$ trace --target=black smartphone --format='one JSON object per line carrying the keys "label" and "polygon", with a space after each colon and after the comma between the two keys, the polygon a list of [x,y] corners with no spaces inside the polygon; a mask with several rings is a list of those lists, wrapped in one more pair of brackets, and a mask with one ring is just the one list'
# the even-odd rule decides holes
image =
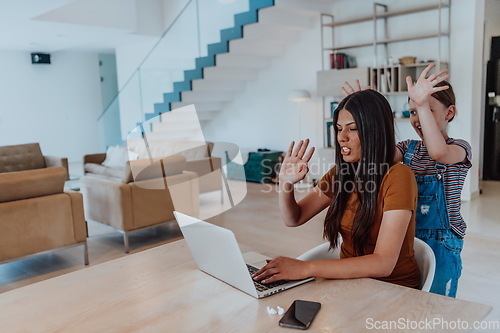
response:
{"label": "black smartphone", "polygon": [[313,320],[317,314],[321,307],[321,303],[302,300],[295,300],[290,307],[283,316],[279,322],[279,325],[283,327],[300,329],[307,330],[310,326]]}

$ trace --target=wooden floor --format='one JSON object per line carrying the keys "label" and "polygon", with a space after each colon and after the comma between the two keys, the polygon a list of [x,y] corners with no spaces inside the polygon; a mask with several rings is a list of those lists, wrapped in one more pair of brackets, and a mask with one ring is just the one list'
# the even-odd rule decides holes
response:
{"label": "wooden floor", "polygon": [[[220,194],[216,192],[202,195],[201,199],[201,214],[212,222],[230,229],[234,232],[238,240],[242,240],[258,252],[262,244],[259,235],[271,229],[279,232],[283,236],[276,240],[277,245],[275,250],[264,254],[271,256],[281,255],[295,257],[313,247],[322,243],[322,224],[325,212],[321,213],[305,225],[298,228],[287,228],[282,224],[279,213],[276,189],[268,185],[247,183],[247,194],[238,205],[220,214]],[[459,285],[458,298],[469,300],[494,306],[486,320],[500,320],[500,182],[482,182],[483,195],[463,205],[463,214],[469,226],[463,252],[463,270]],[[82,246],[53,251],[22,260],[0,265],[0,293],[84,268]],[[182,237],[175,222],[160,227],[131,234],[130,239],[131,253],[126,255],[123,251],[123,239],[121,234],[98,223],[90,222],[88,243],[91,266],[125,256],[176,240]],[[224,209],[231,208],[226,197]],[[287,253],[277,250],[283,247],[285,242]],[[243,220],[247,223],[232,223]],[[274,248],[266,243],[266,248]],[[242,251],[250,250],[244,247]]]}

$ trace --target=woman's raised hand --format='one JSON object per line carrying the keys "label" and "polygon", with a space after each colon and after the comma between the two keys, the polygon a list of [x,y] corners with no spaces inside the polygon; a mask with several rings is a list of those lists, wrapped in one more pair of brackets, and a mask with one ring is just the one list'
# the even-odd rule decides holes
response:
{"label": "woman's raised hand", "polygon": [[356,89],[351,86],[347,81],[344,82],[344,86],[340,88],[346,97],[347,96],[355,92],[361,91],[364,90],[371,89],[371,86],[368,86],[364,89],[362,89],[359,80],[357,80],[355,81],[356,85]]}
{"label": "woman's raised hand", "polygon": [[432,74],[426,78],[426,77],[430,70],[436,64],[431,63],[423,70],[416,83],[414,85],[410,76],[407,76],[406,79],[408,89],[408,93],[411,100],[418,106],[425,105],[428,101],[429,96],[438,91],[446,90],[450,86],[444,86],[434,87],[439,83],[445,80],[451,76],[447,73],[448,69],[444,69],[436,73]]}
{"label": "woman's raised hand", "polygon": [[307,164],[311,158],[314,152],[315,147],[311,147],[306,153],[307,148],[309,144],[309,138],[304,141],[300,141],[294,149],[295,142],[292,141],[286,154],[281,167],[279,175],[279,179],[280,183],[287,183],[294,184],[304,179],[306,175],[309,170]]}

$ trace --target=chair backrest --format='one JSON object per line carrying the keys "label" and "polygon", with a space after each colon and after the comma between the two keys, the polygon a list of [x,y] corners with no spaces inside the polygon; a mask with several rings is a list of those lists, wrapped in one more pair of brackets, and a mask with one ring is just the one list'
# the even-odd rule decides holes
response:
{"label": "chair backrest", "polygon": [[[419,289],[429,292],[431,286],[434,278],[435,270],[435,257],[432,248],[421,240],[415,237],[414,242],[414,254],[420,271],[421,277]],[[336,259],[340,259],[340,246],[332,251],[329,251],[329,241],[309,250],[296,258],[299,260],[308,261],[315,260]]]}
{"label": "chair backrest", "polygon": [[[27,170],[14,172],[0,173],[0,203],[28,199],[62,193],[67,173],[65,167],[50,167],[41,169]],[[25,209],[20,206],[19,209]],[[1,216],[0,220],[5,217]]]}
{"label": "chair backrest", "polygon": [[421,280],[419,289],[429,292],[434,278],[436,264],[435,260],[435,256],[433,251],[431,247],[423,241],[415,237],[414,242],[414,255],[418,266],[420,271]]}
{"label": "chair backrest", "polygon": [[340,247],[341,241],[339,246],[332,251],[329,251],[330,242],[326,242],[314,248],[307,251],[298,257],[296,258],[299,260],[306,261],[319,260],[336,259],[340,259]]}
{"label": "chair backrest", "polygon": [[28,144],[24,144],[0,147],[0,173],[39,169],[46,167],[45,160],[38,143],[32,143]]}

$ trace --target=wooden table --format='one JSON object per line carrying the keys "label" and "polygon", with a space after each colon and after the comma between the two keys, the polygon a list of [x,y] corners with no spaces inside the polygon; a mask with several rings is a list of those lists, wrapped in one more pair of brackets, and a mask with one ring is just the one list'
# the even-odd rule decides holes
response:
{"label": "wooden table", "polygon": [[269,315],[266,310],[267,306],[287,308],[296,298],[321,302],[323,306],[309,331],[314,332],[367,332],[367,322],[409,320],[422,321],[440,318],[449,321],[470,321],[481,320],[490,310],[489,306],[441,296],[369,279],[339,280],[317,280],[272,296],[258,300],[198,270],[184,240],[178,241],[31,285],[0,294],[0,332],[221,332],[298,332],[294,330],[278,327],[279,315]]}

